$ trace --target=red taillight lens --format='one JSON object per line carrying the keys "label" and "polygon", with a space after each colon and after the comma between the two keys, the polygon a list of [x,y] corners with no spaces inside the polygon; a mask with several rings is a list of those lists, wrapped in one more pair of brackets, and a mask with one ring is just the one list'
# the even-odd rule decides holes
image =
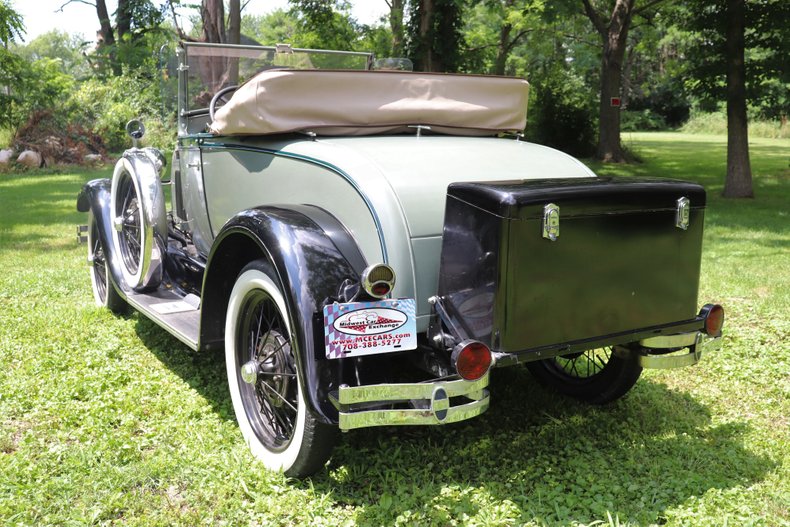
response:
{"label": "red taillight lens", "polygon": [[379,282],[372,285],[371,290],[372,296],[379,297],[383,297],[390,293],[390,285],[385,282]]}
{"label": "red taillight lens", "polygon": [[721,336],[725,317],[723,306],[717,304],[710,308],[705,319],[705,332],[709,335],[715,337]]}
{"label": "red taillight lens", "polygon": [[484,344],[477,341],[468,340],[456,345],[451,357],[457,372],[464,380],[477,380],[484,376],[488,371],[492,362],[492,357],[489,348]]}

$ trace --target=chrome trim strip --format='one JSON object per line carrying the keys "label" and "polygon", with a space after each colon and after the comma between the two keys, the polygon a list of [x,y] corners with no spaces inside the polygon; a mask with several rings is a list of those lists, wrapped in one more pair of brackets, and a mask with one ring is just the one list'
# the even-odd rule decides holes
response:
{"label": "chrome trim strip", "polygon": [[481,391],[488,386],[489,373],[478,380],[470,382],[462,379],[424,383],[382,384],[351,387],[342,385],[339,390],[338,401],[341,405],[346,405],[362,403],[400,401],[416,399],[423,399],[430,400],[437,386],[443,388],[449,397],[465,396]]}
{"label": "chrome trim strip", "polygon": [[662,335],[646,338],[639,341],[639,344],[644,347],[651,348],[681,348],[693,345],[697,342],[697,337],[698,333],[694,332],[671,335]]}
{"label": "chrome trim strip", "polygon": [[339,424],[341,430],[345,431],[353,429],[377,426],[412,425],[434,425],[458,422],[477,416],[485,412],[489,405],[488,393],[486,390],[484,398],[465,404],[459,405],[446,409],[446,417],[440,421],[431,409],[411,409],[379,410],[349,413],[341,412]]}

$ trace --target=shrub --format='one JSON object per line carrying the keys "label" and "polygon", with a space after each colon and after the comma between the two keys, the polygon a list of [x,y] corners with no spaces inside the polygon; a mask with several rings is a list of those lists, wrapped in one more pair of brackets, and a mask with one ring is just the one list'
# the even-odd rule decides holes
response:
{"label": "shrub", "polygon": [[[682,126],[681,132],[696,134],[727,135],[727,118],[726,113],[722,111],[716,112],[703,112],[700,111],[692,113],[691,118]],[[748,127],[748,132],[750,137],[772,138],[790,138],[790,126],[785,122],[778,120],[769,120],[756,118],[750,115]],[[756,114],[756,110],[749,113]]]}
{"label": "shrub", "polygon": [[667,124],[664,117],[649,109],[645,109],[640,111],[632,110],[623,110],[621,113],[621,131],[645,131],[662,130],[667,128]]}
{"label": "shrub", "polygon": [[529,140],[555,148],[578,157],[590,157],[595,151],[595,138],[596,116],[591,99],[581,80],[564,71],[565,74],[548,76],[534,83],[534,98],[528,114],[527,136]]}

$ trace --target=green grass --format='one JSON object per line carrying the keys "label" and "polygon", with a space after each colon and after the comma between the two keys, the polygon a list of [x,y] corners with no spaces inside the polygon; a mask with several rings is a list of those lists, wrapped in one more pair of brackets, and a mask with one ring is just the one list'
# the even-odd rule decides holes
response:
{"label": "green grass", "polygon": [[790,409],[790,297],[790,179],[787,140],[754,140],[751,147],[757,199],[742,201],[720,199],[726,150],[723,138],[672,134],[629,134],[623,139],[646,160],[643,164],[596,167],[602,174],[653,175],[699,180],[709,191],[700,300],[724,303],[728,314],[724,347],[694,367],[673,371],[648,371],[626,398],[606,408],[592,408],[543,392],[522,368],[494,371],[491,409],[479,419],[441,428],[373,429],[347,433],[325,472],[305,482],[266,472],[247,452],[233,418],[221,354],[195,354],[139,315],[119,319],[93,306],[83,246],[76,246],[72,229],[85,218],[74,210],[76,192],[84,181],[110,173],[88,171],[0,176],[0,525],[584,525],[790,525],[789,423]]}

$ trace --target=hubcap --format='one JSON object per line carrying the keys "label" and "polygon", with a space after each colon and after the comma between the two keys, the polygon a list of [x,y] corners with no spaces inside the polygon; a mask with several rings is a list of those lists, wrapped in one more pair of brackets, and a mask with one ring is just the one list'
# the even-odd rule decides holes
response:
{"label": "hubcap", "polygon": [[259,366],[257,361],[251,360],[244,364],[241,368],[241,375],[242,379],[245,383],[253,385],[256,383]]}

